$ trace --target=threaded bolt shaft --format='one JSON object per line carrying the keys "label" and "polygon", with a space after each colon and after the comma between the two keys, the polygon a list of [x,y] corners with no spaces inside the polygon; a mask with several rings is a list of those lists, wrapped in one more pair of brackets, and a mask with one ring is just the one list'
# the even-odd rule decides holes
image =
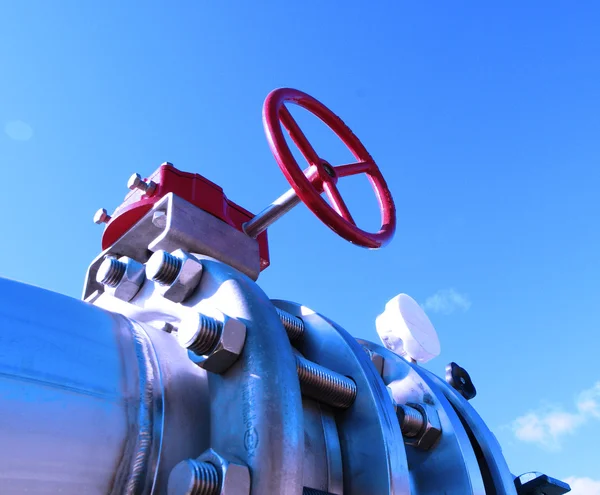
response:
{"label": "threaded bolt shaft", "polygon": [[103,261],[99,268],[95,279],[100,283],[110,287],[116,287],[121,281],[125,273],[127,266],[124,262],[122,262],[111,256],[107,256]]}
{"label": "threaded bolt shaft", "polygon": [[352,405],[356,397],[357,391],[356,385],[352,379],[339,374],[299,356],[296,356],[296,364],[302,392],[303,394],[316,400],[336,408],[347,409]]}
{"label": "threaded bolt shaft", "polygon": [[279,317],[288,335],[289,339],[293,342],[299,339],[303,334],[305,329],[304,322],[299,318],[290,314],[283,310],[276,308]]}
{"label": "threaded bolt shaft", "polygon": [[426,419],[422,413],[422,412],[417,409],[407,405],[403,405],[397,404],[397,414],[402,432],[405,437],[412,438],[418,436],[425,425]]}
{"label": "threaded bolt shaft", "polygon": [[221,335],[223,324],[219,321],[203,315],[199,315],[199,322],[197,331],[191,340],[189,340],[186,346],[188,349],[201,356],[210,352],[218,343]]}
{"label": "threaded bolt shaft", "polygon": [[176,279],[182,267],[182,260],[171,254],[163,250],[159,250],[153,254],[146,264],[146,273],[147,277],[161,285],[171,285]]}
{"label": "threaded bolt shaft", "polygon": [[205,462],[199,462],[192,459],[188,459],[177,464],[171,472],[168,482],[168,495],[219,495],[221,489],[221,485],[216,467],[209,463]]}

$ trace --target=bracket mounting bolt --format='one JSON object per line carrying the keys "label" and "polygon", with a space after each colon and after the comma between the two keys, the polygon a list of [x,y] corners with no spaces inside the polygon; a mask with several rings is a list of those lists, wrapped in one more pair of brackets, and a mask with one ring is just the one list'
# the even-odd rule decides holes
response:
{"label": "bracket mounting bolt", "polygon": [[152,196],[156,190],[157,184],[153,181],[145,182],[138,173],[134,173],[129,179],[127,185],[130,190],[135,190],[137,189],[143,192],[148,196]]}
{"label": "bracket mounting bolt", "polygon": [[101,208],[95,212],[93,219],[94,223],[97,224],[107,223],[111,220],[111,216],[109,215],[108,214],[107,210],[103,208]]}

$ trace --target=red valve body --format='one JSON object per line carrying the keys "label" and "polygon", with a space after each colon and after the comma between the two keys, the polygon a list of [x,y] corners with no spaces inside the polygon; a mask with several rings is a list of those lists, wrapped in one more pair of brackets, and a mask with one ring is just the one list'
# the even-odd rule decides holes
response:
{"label": "red valve body", "polygon": [[[130,192],[123,203],[114,212],[102,236],[102,250],[107,249],[140,220],[151,209],[154,204],[167,194],[171,192],[199,208],[211,214],[240,231],[243,231],[242,225],[255,216],[250,212],[228,199],[225,195],[222,188],[198,174],[182,172],[169,164],[163,164],[150,176],[144,180],[156,182],[157,186],[152,196],[147,196],[144,192],[137,190]],[[270,263],[267,234],[266,230],[258,236],[261,271],[268,267]]]}

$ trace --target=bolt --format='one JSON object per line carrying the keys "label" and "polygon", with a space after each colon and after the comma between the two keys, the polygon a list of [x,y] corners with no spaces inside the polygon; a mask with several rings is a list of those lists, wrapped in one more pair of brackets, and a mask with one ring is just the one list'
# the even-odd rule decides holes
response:
{"label": "bolt", "polygon": [[352,405],[356,397],[357,391],[356,385],[352,379],[339,374],[299,356],[296,356],[296,365],[301,387],[302,393],[307,396],[336,408],[347,409]]}
{"label": "bolt", "polygon": [[194,329],[190,336],[186,330],[187,326],[183,325],[177,336],[184,340],[180,340],[181,345],[192,351],[199,356],[205,355],[215,348],[219,341],[223,327],[222,323],[210,317],[200,314],[199,313],[194,321]]}
{"label": "bolt", "polygon": [[101,207],[94,215],[93,220],[95,224],[97,224],[108,223],[111,219],[112,217],[108,214],[106,209],[102,208]]}
{"label": "bolt", "polygon": [[168,481],[168,495],[220,495],[221,487],[217,468],[210,463],[206,462],[201,462],[192,459],[188,459],[177,464],[170,473]]}
{"label": "bolt", "polygon": [[277,313],[288,335],[289,339],[293,342],[299,339],[303,335],[305,328],[303,320],[298,317],[292,315],[283,310],[276,308]]}
{"label": "bolt", "polygon": [[161,285],[166,286],[170,285],[176,280],[182,265],[182,260],[179,258],[165,251],[161,250],[154,253],[148,261],[146,265],[146,273],[147,277]]}
{"label": "bolt", "polygon": [[402,405],[398,404],[396,411],[402,432],[405,437],[412,438],[418,436],[424,428],[427,420],[426,419],[422,412],[417,409],[407,405]]}
{"label": "bolt", "polygon": [[125,263],[116,259],[116,258],[107,256],[101,264],[98,270],[96,278],[98,282],[113,288],[117,287],[123,278],[127,267]]}
{"label": "bolt", "polygon": [[138,173],[134,173],[129,179],[127,185],[130,190],[134,190],[137,189],[142,191],[148,196],[152,196],[156,189],[156,183],[152,181],[148,182],[145,182]]}

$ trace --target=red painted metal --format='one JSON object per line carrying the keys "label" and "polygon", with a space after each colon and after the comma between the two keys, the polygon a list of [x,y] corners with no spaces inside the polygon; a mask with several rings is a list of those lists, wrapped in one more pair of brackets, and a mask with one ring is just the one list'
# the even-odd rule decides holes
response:
{"label": "red painted metal", "polygon": [[[139,221],[152,207],[159,200],[167,194],[172,192],[178,196],[243,232],[242,225],[251,219],[254,215],[235,203],[226,198],[222,188],[198,174],[182,172],[166,162],[144,181],[153,180],[157,185],[156,189],[150,197],[139,190],[133,191],[126,196],[124,203],[116,209],[103,234],[102,241],[102,249],[106,249]],[[261,271],[270,265],[267,233],[265,231],[258,236]]]}
{"label": "red painted metal", "polygon": [[[393,199],[384,178],[372,157],[360,141],[339,117],[317,100],[301,91],[289,88],[282,88],[272,91],[266,98],[263,109],[263,123],[271,151],[285,176],[298,196],[309,208],[312,212],[335,232],[351,242],[369,248],[379,248],[388,243],[394,235],[396,224],[396,214]],[[301,106],[315,115],[333,130],[346,145],[357,159],[356,163],[332,167],[318,155],[284,104],[288,102]],[[361,173],[366,174],[373,188],[379,204],[381,213],[381,229],[374,234],[358,228],[336,186],[337,179]],[[310,166],[304,171],[297,163],[285,139],[281,124],[286,128],[292,139],[308,162]],[[331,207],[321,195],[324,191],[333,205]]]}

